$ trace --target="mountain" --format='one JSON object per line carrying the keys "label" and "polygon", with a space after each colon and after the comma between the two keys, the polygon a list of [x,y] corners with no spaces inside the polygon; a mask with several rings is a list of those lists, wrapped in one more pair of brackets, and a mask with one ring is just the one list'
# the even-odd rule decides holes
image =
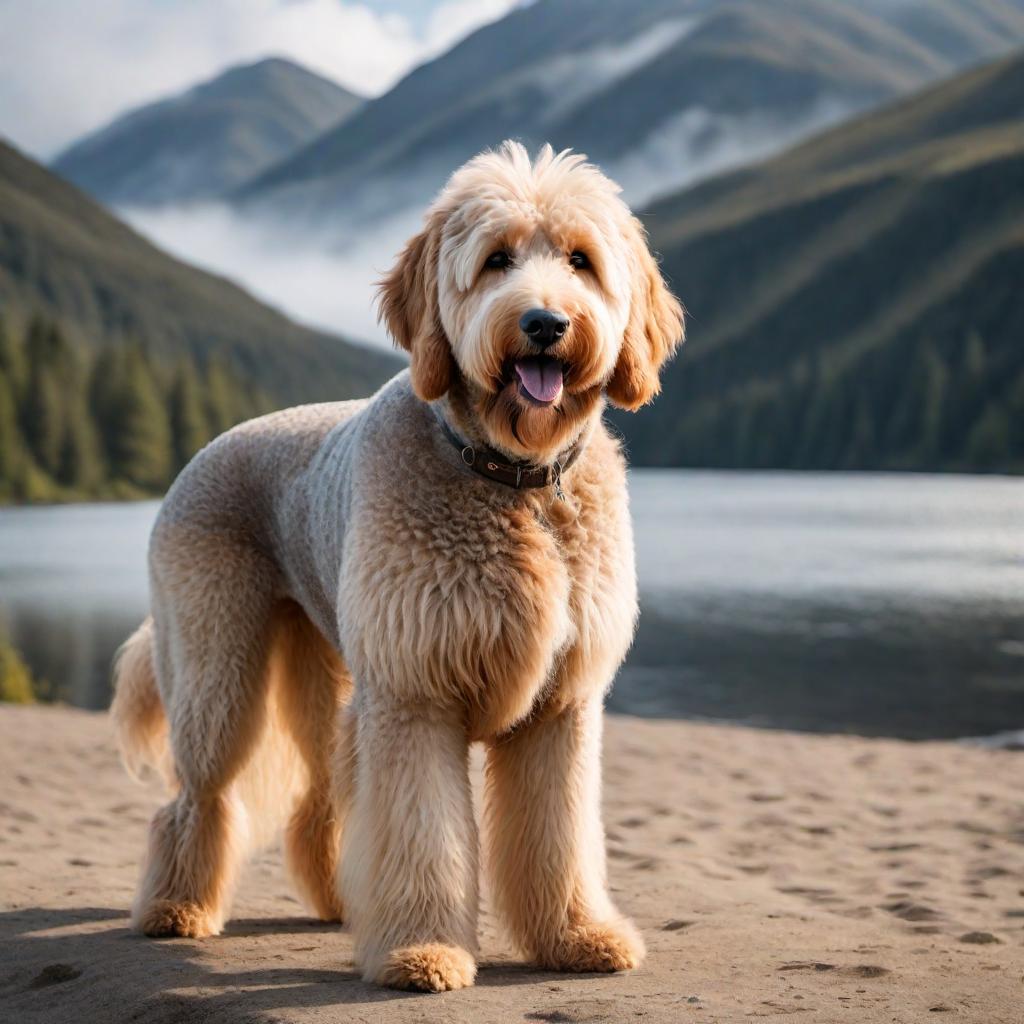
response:
{"label": "mountain", "polygon": [[56,321],[75,344],[92,347],[132,341],[143,343],[151,357],[168,364],[187,353],[203,363],[215,358],[227,364],[235,374],[261,388],[277,405],[368,394],[402,364],[388,353],[356,345],[329,334],[299,326],[227,280],[193,268],[163,253],[73,186],[0,141],[0,308],[9,322],[26,322],[36,313]]}
{"label": "mountain", "polygon": [[180,95],[140,107],[72,145],[55,160],[53,170],[109,205],[148,205],[214,198],[248,180],[328,129],[338,125],[362,106],[362,98],[286,59],[267,59],[251,65],[236,67]]}
{"label": "mountain", "polygon": [[651,464],[756,467],[1024,471],[1024,145],[1024,54],[974,69],[915,96],[836,128],[768,162],[728,174],[654,204],[643,215],[668,277],[690,311],[689,341],[665,376],[662,398],[638,417],[620,419],[636,461]]}
{"label": "mountain", "polygon": [[1016,0],[740,0],[539,0],[472,34],[446,54],[412,72],[386,94],[242,187],[236,198],[270,212],[374,220],[404,205],[420,205],[470,154],[515,136],[534,147],[545,141],[585,152],[624,184],[627,197],[636,204],[725,167],[771,153],[829,123],[905,93],[1024,40],[1024,7]]}

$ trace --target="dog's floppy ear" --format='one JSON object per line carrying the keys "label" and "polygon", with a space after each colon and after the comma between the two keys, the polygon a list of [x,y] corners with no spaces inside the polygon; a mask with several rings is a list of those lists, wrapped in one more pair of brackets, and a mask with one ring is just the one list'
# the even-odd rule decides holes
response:
{"label": "dog's floppy ear", "polygon": [[416,394],[425,401],[432,401],[444,395],[451,385],[455,368],[450,346],[441,323],[437,290],[438,256],[440,241],[440,223],[435,220],[405,245],[391,271],[380,281],[378,298],[380,315],[397,345],[411,354],[411,379]]}
{"label": "dog's floppy ear", "polygon": [[652,400],[660,390],[659,374],[662,366],[683,340],[685,331],[684,309],[668,289],[648,246],[644,229],[636,218],[630,218],[628,241],[632,248],[633,279],[630,314],[618,360],[606,390],[611,401],[620,408],[634,411]]}

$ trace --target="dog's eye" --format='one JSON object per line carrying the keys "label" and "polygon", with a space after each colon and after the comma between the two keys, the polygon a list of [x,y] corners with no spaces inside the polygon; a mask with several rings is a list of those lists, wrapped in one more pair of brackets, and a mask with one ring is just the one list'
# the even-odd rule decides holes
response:
{"label": "dog's eye", "polygon": [[591,265],[588,256],[583,252],[579,250],[574,250],[569,257],[569,263],[573,268],[581,270],[589,269]]}
{"label": "dog's eye", "polygon": [[511,265],[512,261],[510,254],[503,250],[492,253],[485,262],[485,269],[501,270],[506,269]]}

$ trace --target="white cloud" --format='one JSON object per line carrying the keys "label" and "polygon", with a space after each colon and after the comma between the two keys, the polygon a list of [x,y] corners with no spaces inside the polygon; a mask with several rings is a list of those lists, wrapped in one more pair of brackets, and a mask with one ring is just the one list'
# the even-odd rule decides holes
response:
{"label": "white cloud", "polygon": [[446,0],[436,7],[430,16],[425,37],[425,50],[431,55],[443,52],[481,25],[497,20],[516,5],[515,0]]}
{"label": "white cloud", "polygon": [[0,0],[0,132],[30,152],[47,159],[75,138],[130,108],[191,86],[230,65],[273,55],[287,56],[364,94],[379,94],[417,64],[441,52],[476,27],[507,12],[514,0],[441,0],[423,29],[417,29],[405,16],[378,12],[365,4],[330,0],[98,0],[90,4],[75,0]]}

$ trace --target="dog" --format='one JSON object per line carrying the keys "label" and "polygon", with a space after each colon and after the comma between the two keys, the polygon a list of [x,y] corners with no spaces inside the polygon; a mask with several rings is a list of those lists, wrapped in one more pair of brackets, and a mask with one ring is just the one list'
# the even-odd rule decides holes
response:
{"label": "dog", "polygon": [[600,803],[601,702],[635,634],[637,594],[624,458],[601,417],[606,402],[634,411],[658,394],[660,369],[684,337],[684,318],[617,187],[583,156],[544,147],[534,160],[520,144],[506,143],[457,169],[380,285],[380,315],[411,364],[369,399],[298,407],[241,424],[212,442],[183,470],[162,504],[150,541],[151,615],[121,649],[115,668],[114,722],[127,767],[162,769],[173,797],[154,816],[132,924],[147,936],[209,936],[221,931],[241,862],[283,829],[287,864],[299,890],[321,919],[349,922],[364,979],[400,989],[449,990],[471,985],[477,972],[478,842],[468,770],[470,744],[486,745],[484,849],[496,909],[523,957],[541,968],[583,972],[624,970],[642,962],[643,940],[608,897]]}

